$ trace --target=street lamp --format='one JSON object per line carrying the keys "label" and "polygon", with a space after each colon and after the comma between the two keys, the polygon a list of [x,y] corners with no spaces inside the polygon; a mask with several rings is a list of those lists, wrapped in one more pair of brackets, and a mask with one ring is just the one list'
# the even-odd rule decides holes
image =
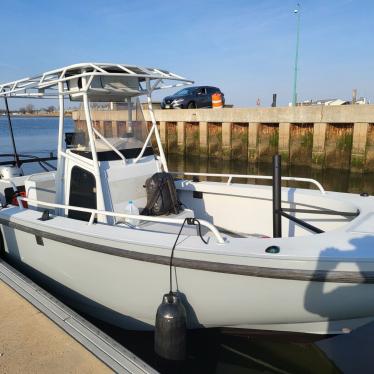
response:
{"label": "street lamp", "polygon": [[298,62],[299,43],[300,23],[300,5],[298,2],[297,7],[294,11],[294,15],[295,13],[297,17],[297,27],[296,48],[295,58],[294,71],[293,92],[292,102],[292,106],[296,106],[297,100],[297,82]]}

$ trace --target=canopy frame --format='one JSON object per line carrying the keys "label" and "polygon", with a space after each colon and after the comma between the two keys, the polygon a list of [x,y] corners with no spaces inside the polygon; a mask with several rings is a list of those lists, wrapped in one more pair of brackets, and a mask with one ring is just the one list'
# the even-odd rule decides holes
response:
{"label": "canopy frame", "polygon": [[[132,65],[103,63],[80,63],[53,70],[31,77],[17,80],[0,85],[0,97],[9,98],[57,98],[59,103],[59,124],[57,150],[56,204],[65,204],[67,192],[64,186],[65,160],[69,159],[84,169],[93,174],[96,181],[97,209],[104,211],[105,207],[99,162],[95,142],[95,131],[92,121],[89,103],[97,88],[93,86],[94,80],[98,76],[101,83],[102,77],[117,78],[120,85],[108,85],[99,88],[101,97],[108,95],[108,101],[112,101],[109,96],[114,93],[130,103],[130,97],[145,95],[147,99],[152,125],[146,140],[138,156],[133,162],[137,163],[142,157],[154,133],[160,154],[160,160],[164,170],[168,171],[167,163],[152,106],[152,94],[154,90],[184,86],[194,82],[174,73],[162,69],[141,67]],[[65,151],[63,138],[64,134],[64,102],[68,95],[72,100],[72,94],[75,100],[82,100],[84,110],[89,144],[93,159],[84,159],[76,154]],[[128,104],[129,119],[131,122],[132,106]],[[132,84],[130,88],[126,86],[127,76]],[[106,222],[106,216],[101,216],[101,221]],[[166,85],[164,81],[172,81]],[[59,214],[63,213],[60,209]]]}

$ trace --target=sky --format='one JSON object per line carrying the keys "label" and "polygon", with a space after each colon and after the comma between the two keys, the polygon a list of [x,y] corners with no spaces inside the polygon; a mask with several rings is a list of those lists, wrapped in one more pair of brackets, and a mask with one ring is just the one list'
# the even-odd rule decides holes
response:
{"label": "sky", "polygon": [[[239,107],[255,106],[258,97],[262,107],[270,106],[273,92],[278,94],[278,105],[286,105],[291,101],[296,43],[296,16],[293,11],[298,1],[284,0],[190,0],[186,1],[152,0],[133,1],[125,0],[0,0],[3,4],[0,12],[2,28],[0,71],[0,83],[9,81],[78,62],[104,62],[123,63],[164,68],[195,81],[196,85],[212,85],[220,87],[225,94],[226,102]],[[298,87],[298,100],[332,98],[351,99],[353,87],[358,89],[358,96],[365,96],[374,104],[374,47],[373,42],[374,0],[300,0],[301,12]],[[166,90],[161,96],[172,93]]]}

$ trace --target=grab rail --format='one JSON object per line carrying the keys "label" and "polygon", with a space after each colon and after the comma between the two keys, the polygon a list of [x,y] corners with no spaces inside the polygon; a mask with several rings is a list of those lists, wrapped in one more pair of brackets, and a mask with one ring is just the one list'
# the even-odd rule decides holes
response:
{"label": "grab rail", "polygon": [[[180,175],[180,174],[185,175],[197,176],[218,177],[228,177],[227,185],[230,185],[233,178],[259,179],[268,180],[272,180],[272,176],[252,175],[230,174],[223,174],[207,173],[185,172],[170,172],[171,174]],[[281,177],[282,180],[306,182],[316,185],[323,195],[326,193],[323,187],[319,182],[315,180],[310,178],[292,177],[285,177]]]}
{"label": "grab rail", "polygon": [[[123,218],[137,219],[143,221],[166,223],[183,224],[184,219],[159,217],[138,215],[120,213],[112,212],[80,207],[53,203],[47,202],[31,199],[26,197],[18,196],[17,200],[19,204],[19,209],[23,210],[24,208],[22,203],[21,205],[21,201],[26,201],[32,204],[39,204],[45,207],[57,208],[73,210],[84,212],[91,213],[91,216],[88,225],[91,225],[94,221],[96,215],[103,215],[112,217]],[[221,235],[215,226],[204,220],[199,220],[200,224],[204,226],[210,230],[213,234],[219,244],[224,244],[224,241]]]}

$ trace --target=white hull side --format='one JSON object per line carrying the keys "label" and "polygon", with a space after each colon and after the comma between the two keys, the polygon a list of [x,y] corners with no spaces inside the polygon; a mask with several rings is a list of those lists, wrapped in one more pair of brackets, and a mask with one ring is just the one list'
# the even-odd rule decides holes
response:
{"label": "white hull side", "polygon": [[[220,326],[326,334],[324,333],[338,333],[357,326],[362,318],[369,319],[374,315],[374,284],[344,284],[274,279],[212,272],[177,267],[176,272],[179,291],[186,297],[190,328]],[[94,317],[126,329],[152,329],[157,308],[161,301],[162,295],[168,291],[168,266],[115,256],[88,250],[43,238],[44,246],[36,245],[35,235],[3,226],[6,249],[14,261],[20,261],[75,292],[75,302],[78,308]],[[130,244],[123,249],[132,249]]]}

